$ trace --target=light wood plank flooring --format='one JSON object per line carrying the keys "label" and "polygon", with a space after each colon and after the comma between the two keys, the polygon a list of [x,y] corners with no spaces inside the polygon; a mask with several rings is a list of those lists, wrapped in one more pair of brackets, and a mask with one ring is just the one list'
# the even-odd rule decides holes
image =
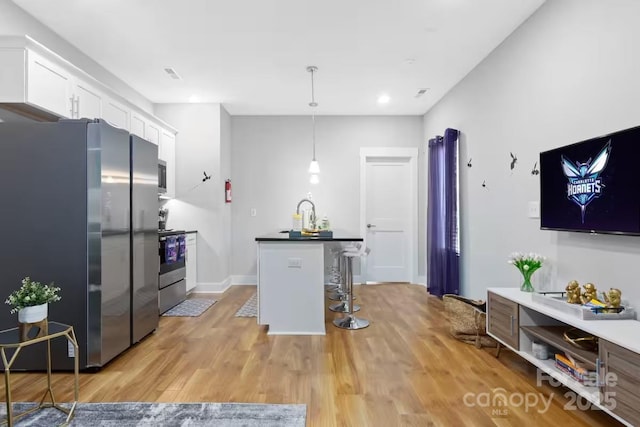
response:
{"label": "light wood plank flooring", "polygon": [[[307,426],[605,426],[618,425],[611,417],[597,410],[577,411],[565,410],[567,388],[536,387],[536,371],[531,365],[508,351],[503,351],[498,360],[494,356],[495,349],[478,349],[450,338],[441,300],[427,295],[423,287],[415,285],[390,284],[357,287],[358,303],[364,306],[359,315],[372,321],[369,328],[357,331],[339,330],[329,322],[337,315],[327,311],[327,336],[267,336],[265,327],[257,326],[255,318],[235,318],[234,314],[255,290],[255,286],[234,286],[222,295],[213,295],[219,301],[198,318],[162,317],[157,331],[119,357],[99,372],[81,374],[80,401],[235,402],[300,403],[307,404]],[[36,401],[46,385],[45,375],[38,373],[12,375],[14,401]],[[542,402],[528,410],[515,397],[510,406],[496,408],[481,400],[498,392],[501,387],[507,395],[553,397],[549,409],[544,414]],[[54,391],[59,402],[71,399],[71,374],[55,374]],[[469,403],[480,402],[474,406],[465,405],[465,395]],[[196,295],[205,299],[212,295]]]}

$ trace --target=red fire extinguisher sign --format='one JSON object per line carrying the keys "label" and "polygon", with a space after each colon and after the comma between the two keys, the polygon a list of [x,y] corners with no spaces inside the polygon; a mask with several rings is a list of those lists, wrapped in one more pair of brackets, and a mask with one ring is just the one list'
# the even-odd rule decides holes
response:
{"label": "red fire extinguisher sign", "polygon": [[232,199],[231,190],[231,182],[228,178],[225,182],[225,203],[231,203]]}

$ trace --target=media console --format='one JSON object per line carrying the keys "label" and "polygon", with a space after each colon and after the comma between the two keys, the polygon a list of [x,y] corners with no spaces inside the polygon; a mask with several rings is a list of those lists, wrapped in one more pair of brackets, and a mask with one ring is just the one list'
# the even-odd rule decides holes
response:
{"label": "media console", "polygon": [[[640,322],[633,320],[583,320],[562,311],[534,301],[531,293],[522,292],[517,288],[489,288],[487,302],[487,330],[488,334],[548,375],[597,407],[629,426],[640,425],[640,341]],[[567,353],[587,369],[595,371],[597,379],[596,384],[583,384],[556,368],[553,353]],[[573,327],[598,338],[598,349],[586,350],[575,346],[564,339],[563,333]],[[535,357],[533,351],[533,342],[544,343],[552,349],[549,359],[543,360]]]}

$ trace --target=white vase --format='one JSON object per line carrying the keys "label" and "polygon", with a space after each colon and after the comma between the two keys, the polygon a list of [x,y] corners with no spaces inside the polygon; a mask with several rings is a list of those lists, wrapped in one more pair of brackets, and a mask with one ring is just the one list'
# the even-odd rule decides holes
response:
{"label": "white vase", "polygon": [[21,323],[33,323],[41,321],[47,318],[48,312],[48,302],[40,305],[26,307],[18,311],[18,321]]}

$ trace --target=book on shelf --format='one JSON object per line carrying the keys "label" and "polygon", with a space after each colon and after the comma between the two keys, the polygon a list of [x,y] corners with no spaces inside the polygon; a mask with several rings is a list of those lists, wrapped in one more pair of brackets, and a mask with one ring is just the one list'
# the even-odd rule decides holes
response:
{"label": "book on shelf", "polygon": [[564,355],[560,354],[555,354],[555,366],[560,370],[571,376],[572,378],[581,383],[594,383],[596,379],[596,372],[588,370],[582,367],[576,365],[575,362]]}

